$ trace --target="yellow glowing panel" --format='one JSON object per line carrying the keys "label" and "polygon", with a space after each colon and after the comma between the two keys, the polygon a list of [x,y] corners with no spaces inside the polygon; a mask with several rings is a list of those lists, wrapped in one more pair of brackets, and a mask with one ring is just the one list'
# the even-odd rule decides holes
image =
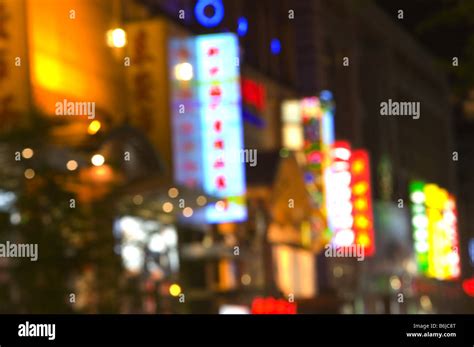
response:
{"label": "yellow glowing panel", "polygon": [[[0,10],[0,28],[2,35],[0,35],[0,101],[0,133],[10,131],[14,129],[28,124],[28,118],[24,116],[30,108],[29,101],[29,85],[26,53],[27,51],[26,43],[25,0],[2,0]],[[8,100],[8,102],[3,102],[3,100]]]}
{"label": "yellow glowing panel", "polygon": [[426,204],[428,207],[437,209],[441,210],[443,209],[448,198],[448,194],[446,190],[439,188],[437,185],[433,184],[427,184],[424,190],[426,198]]}
{"label": "yellow glowing panel", "polygon": [[[54,114],[56,102],[66,99],[73,101],[96,102],[96,110],[105,111],[114,117],[120,117],[124,109],[123,102],[126,98],[123,94],[123,86],[118,79],[120,75],[120,65],[115,59],[112,49],[107,46],[104,38],[112,19],[112,1],[76,0],[61,1],[57,0],[27,0],[27,7],[29,58],[33,101],[40,111],[47,114]],[[73,116],[68,120],[76,120]]]}
{"label": "yellow glowing panel", "polygon": [[287,149],[294,150],[299,150],[303,147],[304,143],[304,139],[303,130],[300,125],[286,124],[283,127],[283,144]]}
{"label": "yellow glowing panel", "polygon": [[285,295],[292,294],[297,298],[306,298],[313,297],[316,293],[316,271],[313,252],[308,251],[284,245],[273,246],[273,256],[276,266],[276,281],[279,288]]}
{"label": "yellow glowing panel", "polygon": [[229,290],[235,287],[236,283],[233,271],[233,265],[231,261],[224,259],[219,261],[218,265],[219,273],[219,289],[224,290]]}

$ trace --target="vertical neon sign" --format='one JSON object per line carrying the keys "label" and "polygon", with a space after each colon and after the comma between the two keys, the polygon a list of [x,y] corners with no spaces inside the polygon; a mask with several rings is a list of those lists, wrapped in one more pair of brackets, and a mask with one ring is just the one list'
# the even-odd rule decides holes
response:
{"label": "vertical neon sign", "polygon": [[421,273],[426,274],[428,270],[428,254],[429,250],[428,235],[428,219],[426,215],[426,209],[425,204],[426,198],[424,190],[425,184],[426,183],[418,181],[410,183],[410,194],[412,217],[413,235],[416,258],[419,270]]}
{"label": "vertical neon sign", "polygon": [[[202,189],[210,196],[221,199],[221,203],[207,206],[204,210],[204,220],[209,223],[219,223],[243,221],[247,216],[245,200],[245,168],[240,154],[243,148],[243,135],[241,115],[241,105],[240,74],[237,62],[238,52],[238,40],[234,34],[222,34],[204,35],[189,39],[173,40],[170,45],[170,57],[172,76],[172,92],[174,159],[174,175],[177,182],[189,186]],[[202,212],[195,215],[202,216]]]}
{"label": "vertical neon sign", "polygon": [[355,234],[353,228],[354,221],[352,213],[352,207],[351,178],[350,166],[351,150],[349,143],[342,141],[337,141],[334,145],[332,152],[332,161],[330,169],[326,173],[325,181],[326,181],[327,216],[329,229],[333,232],[332,243],[337,247],[343,247],[352,245],[355,240]]}
{"label": "vertical neon sign", "polygon": [[370,256],[374,254],[375,250],[374,239],[372,200],[370,169],[370,162],[368,152],[364,150],[353,150],[351,158],[351,173],[352,197],[354,224],[354,229],[356,236],[356,243],[362,245],[366,256]]}
{"label": "vertical neon sign", "polygon": [[196,101],[197,97],[195,87],[194,76],[189,75],[185,79],[181,70],[183,66],[195,66],[195,56],[194,39],[180,39],[170,41],[169,57],[171,66],[171,89],[172,101],[171,106],[172,114],[174,177],[177,183],[193,188],[201,188],[203,183],[203,170],[201,157],[202,145],[202,141],[200,133],[201,127],[200,116]]}
{"label": "vertical neon sign", "polygon": [[422,182],[412,182],[410,185],[410,199],[412,203],[412,222],[414,233],[413,235],[415,250],[420,272],[429,277],[440,279],[440,280],[457,278],[460,274],[460,261],[458,237],[457,224],[457,212],[455,198],[445,190],[434,184],[425,184]]}

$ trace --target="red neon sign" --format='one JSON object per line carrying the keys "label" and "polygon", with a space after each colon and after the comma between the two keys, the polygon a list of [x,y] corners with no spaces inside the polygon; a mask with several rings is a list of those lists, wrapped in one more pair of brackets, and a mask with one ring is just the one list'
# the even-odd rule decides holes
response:
{"label": "red neon sign", "polygon": [[253,300],[251,308],[251,313],[254,314],[296,314],[297,310],[296,303],[292,303],[287,301],[283,299],[277,299],[270,297],[266,298],[257,298]]}
{"label": "red neon sign", "polygon": [[470,278],[472,279],[467,279],[463,281],[462,286],[465,293],[470,296],[474,297],[474,278]]}
{"label": "red neon sign", "polygon": [[355,243],[364,246],[365,256],[370,256],[374,254],[375,249],[374,240],[374,222],[373,218],[371,185],[370,172],[370,162],[368,152],[364,150],[353,150],[351,157],[351,180],[352,196],[354,228],[356,235]]}
{"label": "red neon sign", "polygon": [[242,96],[244,103],[254,107],[259,111],[264,111],[266,104],[266,91],[265,87],[261,84],[249,79],[243,78],[241,80]]}

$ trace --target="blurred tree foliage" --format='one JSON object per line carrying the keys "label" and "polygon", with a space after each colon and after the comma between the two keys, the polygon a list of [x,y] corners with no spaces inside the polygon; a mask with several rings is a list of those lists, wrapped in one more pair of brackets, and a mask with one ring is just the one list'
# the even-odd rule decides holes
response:
{"label": "blurred tree foliage", "polygon": [[[121,268],[119,259],[113,252],[114,241],[112,231],[114,212],[112,205],[107,199],[100,201],[83,204],[79,203],[77,197],[63,185],[66,176],[73,179],[77,172],[67,172],[64,167],[55,167],[46,157],[58,155],[50,142],[51,137],[50,130],[56,125],[50,118],[32,113],[30,126],[0,135],[0,146],[3,152],[0,174],[0,190],[14,192],[17,200],[9,213],[16,212],[20,217],[19,223],[12,223],[9,218],[1,218],[0,223],[0,242],[31,243],[38,243],[38,259],[35,263],[26,258],[9,259],[10,289],[2,292],[0,308],[8,313],[52,313],[89,312],[112,313],[118,311],[119,300],[117,291]],[[15,153],[27,147],[34,149],[34,156],[30,159],[15,160]],[[79,293],[77,289],[86,273],[89,279],[91,272],[94,279],[87,289]],[[33,168],[35,172],[34,178],[29,180],[24,177],[23,173],[26,168]],[[75,208],[71,208],[70,199],[76,199]],[[71,294],[75,294],[75,302],[71,302]]]}

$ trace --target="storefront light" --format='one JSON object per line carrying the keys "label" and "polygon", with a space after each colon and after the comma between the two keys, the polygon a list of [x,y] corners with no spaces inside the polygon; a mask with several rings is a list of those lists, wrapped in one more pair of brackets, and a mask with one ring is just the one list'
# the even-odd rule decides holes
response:
{"label": "storefront light", "polygon": [[98,154],[95,154],[91,159],[92,164],[95,166],[100,166],[104,164],[105,160],[105,159],[102,155]]}
{"label": "storefront light", "polygon": [[152,235],[148,244],[148,247],[151,252],[161,253],[165,251],[166,247],[165,241],[163,237],[158,233],[156,233]]}
{"label": "storefront light", "polygon": [[110,30],[108,30],[106,35],[107,39],[107,45],[110,47],[117,48],[121,48],[125,46],[127,42],[126,32],[123,29],[119,28],[115,28]]}
{"label": "storefront light", "polygon": [[198,205],[202,207],[202,206],[206,205],[207,201],[207,200],[205,196],[199,196],[196,201]]}
{"label": "storefront light", "polygon": [[194,213],[192,208],[188,207],[186,207],[183,211],[183,213],[184,217],[189,218],[194,214],[192,213]]}
{"label": "storefront light", "polygon": [[34,151],[30,148],[25,148],[24,150],[23,148],[22,154],[23,158],[28,159],[32,158],[34,154]]}
{"label": "storefront light", "polygon": [[74,171],[78,168],[78,164],[77,161],[73,160],[69,160],[66,165],[66,166],[69,171]]}
{"label": "storefront light", "polygon": [[401,282],[398,276],[393,276],[391,277],[390,278],[390,286],[391,286],[393,290],[399,290],[401,287]]}
{"label": "storefront light", "polygon": [[175,198],[179,195],[179,191],[178,189],[173,187],[168,190],[168,196],[171,198]]}
{"label": "storefront light", "polygon": [[181,287],[177,284],[172,284],[169,289],[169,293],[174,297],[176,297],[180,295],[182,291]]}
{"label": "storefront light", "polygon": [[183,63],[177,64],[175,67],[175,78],[179,81],[188,81],[192,80],[194,75],[193,70],[193,66],[189,63],[185,62]]}
{"label": "storefront light", "polygon": [[173,211],[174,207],[172,203],[168,202],[167,202],[163,204],[162,208],[165,213],[169,213]]}
{"label": "storefront light", "polygon": [[243,276],[242,274],[241,280],[242,284],[246,286],[250,285],[251,284],[251,280],[252,280],[250,275],[246,274],[244,274]]}
{"label": "storefront light", "polygon": [[127,270],[135,273],[140,272],[143,267],[144,263],[144,254],[143,250],[136,246],[132,245],[125,245],[122,249],[122,256],[124,265]]}
{"label": "storefront light", "polygon": [[161,234],[166,245],[170,248],[177,246],[178,240],[176,229],[170,226],[164,229]]}
{"label": "storefront light", "polygon": [[35,171],[32,169],[26,169],[24,173],[25,178],[29,179],[33,179],[35,176]]}
{"label": "storefront light", "polygon": [[432,308],[432,304],[431,299],[427,296],[425,295],[420,297],[420,304],[423,309],[427,311],[430,311]]}

